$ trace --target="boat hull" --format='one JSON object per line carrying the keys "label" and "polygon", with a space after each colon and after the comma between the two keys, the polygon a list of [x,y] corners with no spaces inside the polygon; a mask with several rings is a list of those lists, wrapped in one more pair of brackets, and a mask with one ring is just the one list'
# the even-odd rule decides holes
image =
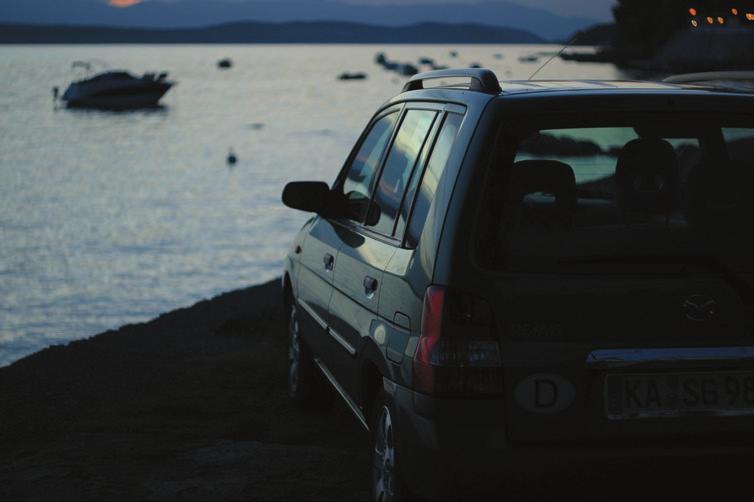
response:
{"label": "boat hull", "polygon": [[121,110],[149,108],[157,107],[160,100],[169,91],[173,84],[169,82],[149,82],[139,85],[132,85],[117,87],[94,89],[89,88],[85,84],[77,83],[72,84],[65,93],[62,98],[68,108],[79,108]]}

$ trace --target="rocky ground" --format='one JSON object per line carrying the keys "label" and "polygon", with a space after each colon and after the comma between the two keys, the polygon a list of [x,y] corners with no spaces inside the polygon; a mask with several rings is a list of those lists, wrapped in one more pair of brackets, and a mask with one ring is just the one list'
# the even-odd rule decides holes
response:
{"label": "rocky ground", "polygon": [[279,283],[275,282],[224,295],[166,315],[148,323],[126,327],[62,347],[53,347],[0,370],[0,499],[332,499],[351,500],[368,498],[368,464],[365,432],[338,401],[327,411],[302,412],[293,406],[285,391],[285,339],[282,333]]}
{"label": "rocky ground", "polygon": [[[363,500],[368,498],[369,472],[367,434],[337,398],[328,409],[304,412],[293,405],[286,394],[286,352],[278,281],[231,293],[162,316],[146,324],[132,325],[63,347],[52,347],[0,370],[0,500],[108,499],[113,500]],[[557,468],[546,470],[535,463],[504,499],[509,500],[749,500],[750,496],[750,456],[724,463],[687,457],[683,464],[675,460],[661,464],[634,459],[576,468],[550,452],[541,459]],[[509,470],[501,465],[501,476],[511,479]],[[482,499],[502,499],[498,493]]]}

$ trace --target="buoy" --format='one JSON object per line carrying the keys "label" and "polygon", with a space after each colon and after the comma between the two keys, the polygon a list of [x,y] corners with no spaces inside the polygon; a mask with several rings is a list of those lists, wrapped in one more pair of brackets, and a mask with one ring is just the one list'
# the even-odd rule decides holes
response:
{"label": "buoy", "polygon": [[231,148],[227,157],[227,164],[230,165],[235,165],[237,162],[237,157]]}
{"label": "buoy", "polygon": [[53,95],[53,100],[56,101],[57,101],[59,94],[59,89],[56,85],[56,87],[53,87],[52,91]]}

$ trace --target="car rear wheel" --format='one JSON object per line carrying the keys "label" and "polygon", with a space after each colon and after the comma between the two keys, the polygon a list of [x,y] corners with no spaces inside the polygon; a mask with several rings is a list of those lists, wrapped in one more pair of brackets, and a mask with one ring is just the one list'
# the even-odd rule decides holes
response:
{"label": "car rear wheel", "polygon": [[289,307],[288,330],[288,389],[290,397],[299,405],[305,407],[317,407],[327,405],[330,401],[330,393],[322,375],[319,371],[308,348],[301,335],[301,325],[295,304]]}
{"label": "car rear wheel", "polygon": [[393,410],[384,392],[380,391],[377,396],[373,408],[372,419],[370,423],[370,433],[372,456],[372,499],[376,502],[390,502],[406,500],[410,497],[404,483],[397,462],[398,458],[397,453]]}

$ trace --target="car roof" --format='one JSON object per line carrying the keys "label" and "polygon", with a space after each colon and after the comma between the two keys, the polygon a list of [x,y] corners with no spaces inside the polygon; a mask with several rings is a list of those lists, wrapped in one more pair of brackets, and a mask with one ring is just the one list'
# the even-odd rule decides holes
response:
{"label": "car roof", "polygon": [[505,95],[537,92],[568,91],[572,92],[587,91],[633,91],[637,90],[650,91],[675,91],[685,89],[679,85],[648,81],[633,81],[629,80],[619,81],[595,80],[540,80],[534,81],[522,80],[500,81],[501,94]]}
{"label": "car roof", "polygon": [[[386,102],[383,107],[411,101],[430,101],[451,102],[473,108],[483,108],[492,101],[510,104],[507,109],[511,111],[519,106],[544,106],[557,108],[571,103],[575,107],[610,107],[629,108],[639,106],[655,109],[665,107],[666,98],[672,98],[673,106],[678,105],[677,109],[713,111],[717,106],[722,110],[749,113],[754,109],[754,88],[742,86],[736,80],[744,76],[746,80],[754,82],[754,72],[726,72],[711,74],[694,74],[678,76],[695,78],[674,82],[663,81],[615,80],[585,79],[581,80],[511,80],[500,81],[491,70],[462,68],[427,72],[415,75],[405,85],[402,92]],[[712,79],[706,77],[699,81],[698,75],[716,77]]]}
{"label": "car roof", "polygon": [[[707,93],[720,94],[739,94],[750,97],[754,95],[754,72],[713,72],[694,74],[678,75],[661,82],[651,81],[582,79],[576,80],[514,80],[500,81],[491,70],[480,68],[461,68],[426,72],[415,75],[404,85],[403,94],[419,91],[439,90],[450,91],[469,91],[489,96],[522,96],[535,93],[566,93],[570,95],[578,95],[586,93],[605,93],[628,94],[634,93],[681,94]],[[426,87],[424,83],[440,84]],[[465,83],[457,83],[460,78]],[[742,82],[749,82],[748,86]]]}
{"label": "car roof", "polygon": [[729,95],[733,94],[750,98],[754,97],[754,88],[749,88],[732,85],[709,84],[699,83],[680,84],[663,82],[630,80],[560,80],[526,81],[507,81],[499,82],[502,90],[499,94],[505,96],[549,92],[567,93],[572,95],[600,93],[628,94],[641,93],[691,95],[695,94],[710,95]]}

